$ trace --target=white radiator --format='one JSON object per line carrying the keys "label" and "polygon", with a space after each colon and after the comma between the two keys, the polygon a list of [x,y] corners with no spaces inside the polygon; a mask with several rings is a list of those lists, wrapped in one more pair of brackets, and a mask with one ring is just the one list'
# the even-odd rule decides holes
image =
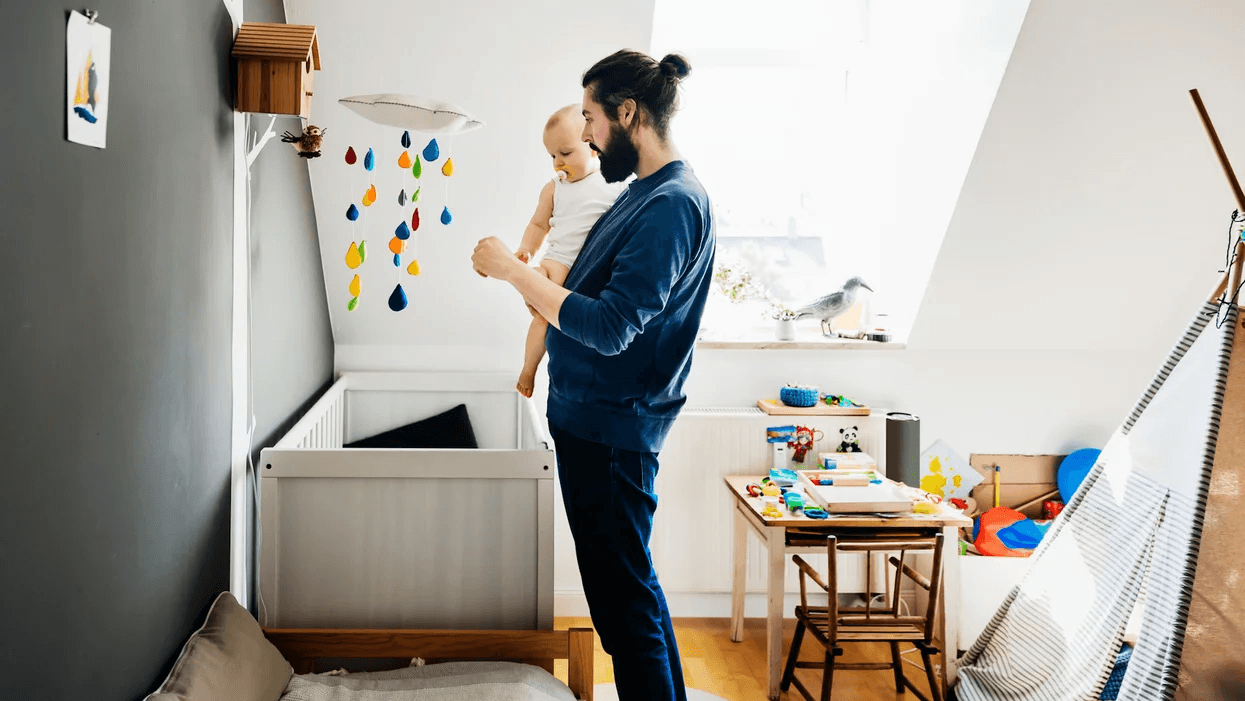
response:
{"label": "white radiator", "polygon": [[[654,564],[674,616],[729,615],[729,596],[732,578],[732,538],[734,499],[729,495],[723,478],[728,475],[766,475],[772,463],[772,449],[765,437],[766,427],[795,424],[821,431],[822,436],[805,458],[804,465],[815,468],[817,453],[837,450],[841,428],[857,427],[859,446],[882,464],[884,458],[885,412],[876,410],[869,416],[771,416],[755,408],[689,408],[682,410],[659,457],[660,469],[655,485],[659,500],[651,543]],[[581,592],[571,539],[562,513],[558,514],[556,546],[559,615],[573,615],[575,607],[568,603],[568,596]],[[758,539],[750,535],[748,550],[748,592],[764,594],[767,568],[764,550]],[[840,558],[839,583],[841,592],[864,591],[864,560]],[[798,592],[798,570],[788,561],[786,579],[788,592]],[[804,556],[814,566],[824,567],[824,556]],[[877,567],[872,591],[880,591],[884,584]]]}

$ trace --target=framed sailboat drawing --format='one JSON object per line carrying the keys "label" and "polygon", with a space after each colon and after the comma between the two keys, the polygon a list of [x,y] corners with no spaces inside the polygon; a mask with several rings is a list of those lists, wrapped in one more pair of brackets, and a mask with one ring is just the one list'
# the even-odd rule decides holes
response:
{"label": "framed sailboat drawing", "polygon": [[110,29],[95,21],[95,12],[90,18],[76,11],[71,11],[68,21],[66,35],[67,59],[67,95],[66,108],[67,140],[99,148],[105,148],[107,122],[109,107],[108,99],[110,68]]}

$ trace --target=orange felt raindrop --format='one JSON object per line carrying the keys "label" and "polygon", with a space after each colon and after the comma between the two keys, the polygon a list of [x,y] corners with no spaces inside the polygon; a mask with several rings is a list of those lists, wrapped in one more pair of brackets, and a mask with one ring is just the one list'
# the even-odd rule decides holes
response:
{"label": "orange felt raindrop", "polygon": [[407,151],[403,151],[398,160],[398,166],[403,169],[410,168],[412,164],[411,160]]}
{"label": "orange felt raindrop", "polygon": [[389,250],[395,254],[400,254],[406,251],[406,242],[394,236],[389,243]]}

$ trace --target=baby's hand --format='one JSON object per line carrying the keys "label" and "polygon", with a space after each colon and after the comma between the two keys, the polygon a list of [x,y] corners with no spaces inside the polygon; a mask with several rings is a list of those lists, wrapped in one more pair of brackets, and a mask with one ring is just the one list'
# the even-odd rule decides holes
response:
{"label": "baby's hand", "polygon": [[531,252],[523,249],[519,249],[515,254],[517,258],[525,263],[529,263],[532,256]]}

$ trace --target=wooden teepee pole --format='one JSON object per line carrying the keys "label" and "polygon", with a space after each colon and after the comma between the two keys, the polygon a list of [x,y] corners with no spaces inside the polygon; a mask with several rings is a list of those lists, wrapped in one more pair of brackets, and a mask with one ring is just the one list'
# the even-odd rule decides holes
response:
{"label": "wooden teepee pole", "polygon": [[[1191,89],[1190,94],[1231,188],[1240,212],[1245,214],[1245,194],[1232,168],[1212,122],[1197,89]],[[1245,259],[1245,241],[1237,241],[1234,250],[1234,264],[1226,271],[1210,298],[1213,303],[1226,291],[1235,291],[1241,284]]]}

